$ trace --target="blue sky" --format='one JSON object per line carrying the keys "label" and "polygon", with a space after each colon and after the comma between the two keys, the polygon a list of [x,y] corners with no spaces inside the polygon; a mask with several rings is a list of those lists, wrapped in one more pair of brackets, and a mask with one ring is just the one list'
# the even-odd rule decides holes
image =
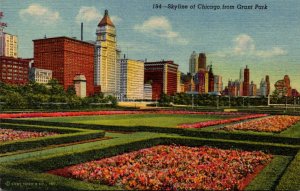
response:
{"label": "blue sky", "polygon": [[[271,84],[284,77],[285,73],[289,75],[292,83],[292,87],[300,90],[300,0],[271,0],[267,1],[225,0],[220,1],[216,0],[189,1],[185,0],[176,1],[166,0],[106,0],[0,0],[0,9],[5,15],[1,22],[8,22],[7,32],[19,35],[19,57],[33,57],[33,39],[43,38],[45,34],[49,37],[59,36],[80,37],[80,22],[84,22],[84,40],[95,40],[95,32],[97,24],[102,17],[105,9],[107,9],[116,26],[117,31],[118,45],[121,49],[123,54],[127,54],[130,59],[146,59],[150,61],[172,59],[180,66],[180,71],[188,72],[188,61],[192,51],[203,52],[207,53],[207,62],[213,64],[214,73],[223,76],[223,83],[227,84],[228,79],[237,79],[239,75],[239,70],[247,64],[250,69],[250,79],[257,84],[266,74],[270,75]],[[153,4],[160,4],[164,5],[173,4],[182,4],[190,6],[195,4],[214,5],[233,5],[235,10],[212,10],[196,9],[174,10],[165,8],[159,9],[153,9]],[[237,9],[237,4],[246,5],[267,5],[269,9],[263,10],[243,10]]]}

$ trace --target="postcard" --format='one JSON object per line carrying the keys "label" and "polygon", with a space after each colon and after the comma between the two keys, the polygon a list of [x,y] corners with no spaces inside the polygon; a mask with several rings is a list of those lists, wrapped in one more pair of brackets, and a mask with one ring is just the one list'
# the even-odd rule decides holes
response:
{"label": "postcard", "polygon": [[300,2],[296,0],[283,1],[219,0],[69,0],[24,0],[1,0],[0,5],[0,191],[11,190],[299,190],[300,128]]}

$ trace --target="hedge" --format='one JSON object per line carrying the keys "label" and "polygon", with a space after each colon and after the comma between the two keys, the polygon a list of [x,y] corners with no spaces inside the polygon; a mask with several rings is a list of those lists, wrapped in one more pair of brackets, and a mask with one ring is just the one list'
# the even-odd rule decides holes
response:
{"label": "hedge", "polygon": [[34,138],[19,140],[4,142],[0,143],[0,154],[22,150],[39,148],[51,145],[63,144],[98,138],[101,138],[105,136],[105,132],[101,130],[91,130],[71,128],[48,127],[43,127],[20,125],[17,126],[12,124],[1,124],[1,126],[6,128],[22,130],[31,131],[50,131],[60,133],[64,133],[62,134],[45,137]]}
{"label": "hedge", "polygon": [[[42,172],[67,166],[81,163],[106,157],[109,157],[121,154],[125,152],[129,152],[161,144],[174,144],[190,146],[197,146],[204,145],[213,146],[226,149],[230,148],[248,150],[262,150],[274,154],[286,154],[293,155],[298,151],[299,147],[286,145],[253,143],[245,141],[215,140],[199,138],[184,137],[176,135],[161,135],[161,137],[153,138],[147,138],[133,139],[129,140],[125,143],[120,142],[112,146],[99,146],[95,148],[91,148],[87,150],[80,150],[64,153],[58,153],[50,156],[46,156],[30,159],[25,159],[24,161],[7,164],[7,167],[14,169],[19,168],[15,172],[5,171],[1,173],[5,180],[11,182],[16,181],[29,181],[42,183],[39,189],[35,188],[35,190],[46,190],[49,189],[49,184],[44,184],[51,182],[55,178],[50,175],[41,174]],[[68,179],[60,178],[61,181],[55,181],[55,189],[62,190],[79,190],[83,187],[74,188]],[[90,186],[88,190],[99,190],[99,187]],[[28,176],[24,177],[19,174],[25,173],[27,171],[31,172]],[[108,187],[110,188],[118,189],[115,187]]]}
{"label": "hedge", "polygon": [[57,176],[49,174],[44,174],[32,172],[31,171],[11,169],[11,168],[0,167],[0,187],[9,190],[22,190],[45,191],[49,190],[58,191],[63,191],[86,190],[122,190],[118,187],[95,184],[90,183],[62,177]]}
{"label": "hedge", "polygon": [[186,136],[196,137],[200,137],[218,139],[242,140],[258,142],[266,142],[286,144],[296,145],[300,145],[300,138],[286,137],[278,135],[265,135],[245,133],[234,132],[214,131],[210,131],[194,129],[170,128],[165,128],[145,126],[136,126],[130,127],[114,126],[87,124],[74,123],[54,122],[38,121],[26,120],[2,119],[2,121],[9,123],[32,124],[30,125],[57,126],[68,127],[88,129],[96,129],[120,131],[126,131],[130,132],[141,131],[147,132],[166,133],[173,133]]}
{"label": "hedge", "polygon": [[174,144],[190,146],[195,146],[206,145],[226,149],[230,148],[248,150],[261,150],[269,153],[276,154],[294,155],[298,151],[299,147],[282,145],[269,144],[265,144],[242,141],[216,140],[206,139],[200,138],[196,138],[177,136],[169,136],[165,135],[157,138],[142,138],[138,140],[129,140],[125,143],[121,142],[118,144],[111,146],[93,148],[86,150],[69,152],[45,157],[41,157],[36,159],[29,159],[13,164],[13,166],[18,166],[18,168],[28,169],[40,171],[45,171],[49,170],[63,167],[84,162],[101,158],[105,157],[109,157],[117,155],[121,153],[128,152],[161,144]]}
{"label": "hedge", "polygon": [[279,182],[278,187],[277,185],[276,190],[300,190],[300,153],[300,149],[299,151],[295,157],[294,159],[286,170],[281,179]]}
{"label": "hedge", "polygon": [[245,190],[250,190],[248,191],[255,190],[275,190],[275,188],[282,175],[287,167],[290,163],[292,157],[283,156],[275,155],[273,159],[270,164],[263,169],[247,187]]}
{"label": "hedge", "polygon": [[45,131],[50,132],[61,133],[59,134],[70,133],[86,131],[85,129],[71,128],[52,126],[47,126],[33,125],[19,124],[5,123],[1,123],[1,128],[13,129],[15,130],[28,131],[43,132]]}

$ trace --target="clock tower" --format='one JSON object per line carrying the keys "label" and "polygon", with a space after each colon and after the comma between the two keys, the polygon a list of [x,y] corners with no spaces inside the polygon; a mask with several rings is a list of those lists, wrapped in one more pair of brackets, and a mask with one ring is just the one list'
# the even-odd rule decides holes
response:
{"label": "clock tower", "polygon": [[97,27],[96,34],[96,41],[95,56],[96,54],[95,61],[95,86],[101,86],[101,92],[107,94],[114,95],[118,92],[119,78],[119,67],[117,63],[118,55],[116,40],[116,30],[114,25],[110,18],[107,10],[106,9],[104,15]]}

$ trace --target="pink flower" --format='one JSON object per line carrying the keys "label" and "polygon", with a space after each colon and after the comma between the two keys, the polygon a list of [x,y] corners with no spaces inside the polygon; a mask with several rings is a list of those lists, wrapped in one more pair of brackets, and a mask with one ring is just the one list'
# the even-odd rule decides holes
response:
{"label": "pink flower", "polygon": [[32,138],[41,137],[56,135],[59,133],[47,132],[38,132],[24,131],[9,129],[4,129],[0,128],[0,142],[3,142],[16,140]]}

